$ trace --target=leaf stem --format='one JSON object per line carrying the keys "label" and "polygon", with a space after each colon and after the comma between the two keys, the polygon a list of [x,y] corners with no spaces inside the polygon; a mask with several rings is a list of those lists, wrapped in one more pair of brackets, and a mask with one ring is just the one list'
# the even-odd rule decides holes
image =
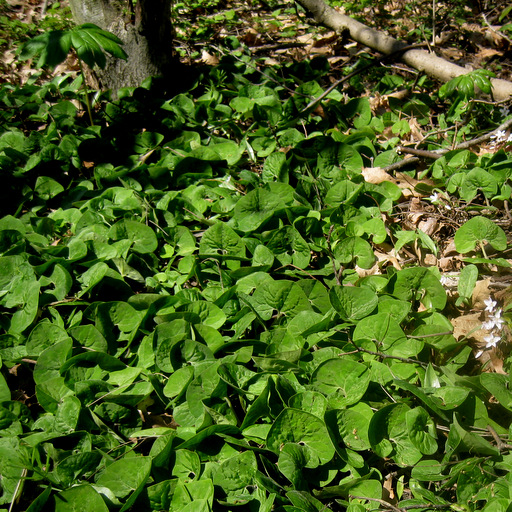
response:
{"label": "leaf stem", "polygon": [[79,62],[80,72],[82,76],[82,87],[84,91],[85,95],[86,102],[86,106],[89,118],[90,124],[92,126],[94,126],[94,124],[92,116],[91,104],[90,99],[87,88],[84,70],[82,62],[82,61],[77,55],[78,64]]}

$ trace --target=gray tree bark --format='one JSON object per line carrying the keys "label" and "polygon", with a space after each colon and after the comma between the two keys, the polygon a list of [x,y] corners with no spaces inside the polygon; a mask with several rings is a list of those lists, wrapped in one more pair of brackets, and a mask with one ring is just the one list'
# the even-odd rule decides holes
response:
{"label": "gray tree bark", "polygon": [[[394,52],[399,52],[407,46],[404,42],[399,41],[390,36],[369,27],[347,16],[340,13],[328,5],[322,0],[295,0],[312,14],[316,21],[340,33],[348,31],[352,39],[380,52],[387,55]],[[445,60],[428,51],[412,49],[404,52],[400,58],[405,63],[441,81],[446,82],[457,76],[468,73],[467,69]],[[506,80],[498,79],[490,79],[493,86],[493,95],[496,100],[506,100],[512,96],[512,83]]]}
{"label": "gray tree bark", "polygon": [[107,56],[107,63],[104,69],[95,69],[100,88],[116,90],[122,87],[130,86],[137,87],[147,78],[153,76],[159,76],[170,77],[177,63],[173,55],[173,30],[171,18],[171,0],[138,0],[134,7],[131,0],[69,0],[74,20],[77,24],[92,23],[113,33],[123,41],[123,48],[129,57],[126,61]]}

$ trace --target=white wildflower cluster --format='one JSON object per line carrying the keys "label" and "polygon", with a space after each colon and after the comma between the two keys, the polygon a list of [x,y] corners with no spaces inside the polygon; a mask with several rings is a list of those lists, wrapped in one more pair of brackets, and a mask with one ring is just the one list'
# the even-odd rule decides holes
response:
{"label": "white wildflower cluster", "polygon": [[450,210],[451,210],[451,206],[441,201],[441,196],[436,192],[434,192],[429,198],[429,199],[432,203],[433,204],[439,205],[443,205],[445,209]]}
{"label": "white wildflower cluster", "polygon": [[497,145],[505,143],[508,144],[508,143],[512,143],[512,133],[507,136],[507,135],[506,131],[502,130],[498,130],[495,134],[491,135],[491,142],[492,140],[490,147],[492,150],[496,149]]}
{"label": "white wildflower cluster", "polygon": [[[504,323],[502,316],[502,309],[497,307],[497,302],[490,297],[483,302],[486,305],[485,312],[488,313],[486,321],[482,325],[482,329],[487,331],[488,335],[483,338],[486,343],[485,349],[495,348],[501,339],[500,333],[503,327]],[[484,350],[480,350],[475,356],[476,358],[480,357]]]}

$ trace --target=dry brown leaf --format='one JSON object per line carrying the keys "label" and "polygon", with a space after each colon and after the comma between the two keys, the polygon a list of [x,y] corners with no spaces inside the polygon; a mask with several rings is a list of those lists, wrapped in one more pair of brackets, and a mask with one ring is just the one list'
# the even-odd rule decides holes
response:
{"label": "dry brown leaf", "polygon": [[310,47],[309,48],[309,53],[312,55],[328,55],[332,54],[332,48],[327,46],[321,47],[317,47],[314,45]]}
{"label": "dry brown leaf", "polygon": [[395,180],[387,173],[380,167],[373,167],[369,168],[363,168],[361,173],[367,183],[375,184],[379,184],[385,181],[389,181],[394,182]]}
{"label": "dry brown leaf", "polygon": [[422,230],[424,233],[430,236],[437,232],[439,229],[439,224],[436,218],[434,217],[429,217],[428,219],[420,221],[418,224],[418,229]]}
{"label": "dry brown leaf", "polygon": [[247,46],[257,46],[261,44],[261,35],[259,32],[252,28],[248,28],[241,39]]}
{"label": "dry brown leaf", "polygon": [[384,480],[383,487],[383,497],[385,501],[393,505],[397,503],[397,500],[394,492],[393,485],[393,476],[389,473]]}
{"label": "dry brown leaf", "polygon": [[442,253],[443,258],[451,256],[458,255],[459,254],[455,247],[454,241],[452,240],[448,242],[448,243],[445,247]]}
{"label": "dry brown leaf", "polygon": [[201,58],[201,62],[202,62],[207,65],[211,66],[215,66],[219,64],[219,60],[216,56],[212,55],[205,50],[203,50],[202,53]]}
{"label": "dry brown leaf", "polygon": [[453,335],[458,340],[469,337],[477,342],[478,348],[480,348],[480,345],[485,348],[486,343],[483,338],[487,335],[487,332],[480,329],[482,323],[481,312],[458,316],[450,320],[453,327]]}
{"label": "dry brown leaf", "polygon": [[480,311],[484,311],[486,307],[484,301],[490,297],[491,293],[490,286],[492,279],[488,278],[483,280],[477,281],[473,290],[472,297],[472,302],[473,308]]}
{"label": "dry brown leaf", "polygon": [[339,37],[337,33],[333,31],[331,31],[327,33],[322,37],[313,42],[313,47],[321,47],[329,45],[336,41]]}
{"label": "dry brown leaf", "polygon": [[437,266],[437,264],[438,260],[437,260],[436,256],[430,253],[426,253],[423,259],[423,264],[426,266]]}
{"label": "dry brown leaf", "polygon": [[490,26],[485,32],[485,39],[496,47],[500,49],[505,49],[505,50],[510,48],[510,40],[498,31],[502,28],[498,26]]}
{"label": "dry brown leaf", "polygon": [[298,42],[302,43],[306,45],[310,45],[313,46],[315,42],[313,35],[311,33],[307,33],[302,35],[301,35],[296,38]]}
{"label": "dry brown leaf", "polygon": [[446,272],[450,272],[456,269],[455,261],[457,261],[452,257],[443,257],[438,259],[438,266],[441,271]]}
{"label": "dry brown leaf", "polygon": [[411,129],[410,135],[411,137],[411,142],[416,142],[424,140],[424,136],[417,118],[414,117],[409,120],[409,125]]}
{"label": "dry brown leaf", "polygon": [[501,51],[490,48],[482,48],[475,54],[475,58],[478,60],[486,60],[495,56],[500,55],[498,56],[503,56],[503,52]]}

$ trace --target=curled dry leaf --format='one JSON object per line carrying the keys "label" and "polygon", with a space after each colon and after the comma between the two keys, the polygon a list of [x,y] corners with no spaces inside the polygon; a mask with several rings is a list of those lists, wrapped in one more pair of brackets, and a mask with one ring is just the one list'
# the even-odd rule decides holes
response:
{"label": "curled dry leaf", "polygon": [[473,290],[472,297],[472,304],[474,308],[480,311],[484,311],[486,306],[484,301],[488,299],[491,294],[490,286],[491,282],[490,278],[485,279],[477,281]]}
{"label": "curled dry leaf", "polygon": [[215,66],[219,64],[219,60],[216,56],[212,55],[206,51],[204,49],[202,52],[201,61],[205,64],[211,66]]}

